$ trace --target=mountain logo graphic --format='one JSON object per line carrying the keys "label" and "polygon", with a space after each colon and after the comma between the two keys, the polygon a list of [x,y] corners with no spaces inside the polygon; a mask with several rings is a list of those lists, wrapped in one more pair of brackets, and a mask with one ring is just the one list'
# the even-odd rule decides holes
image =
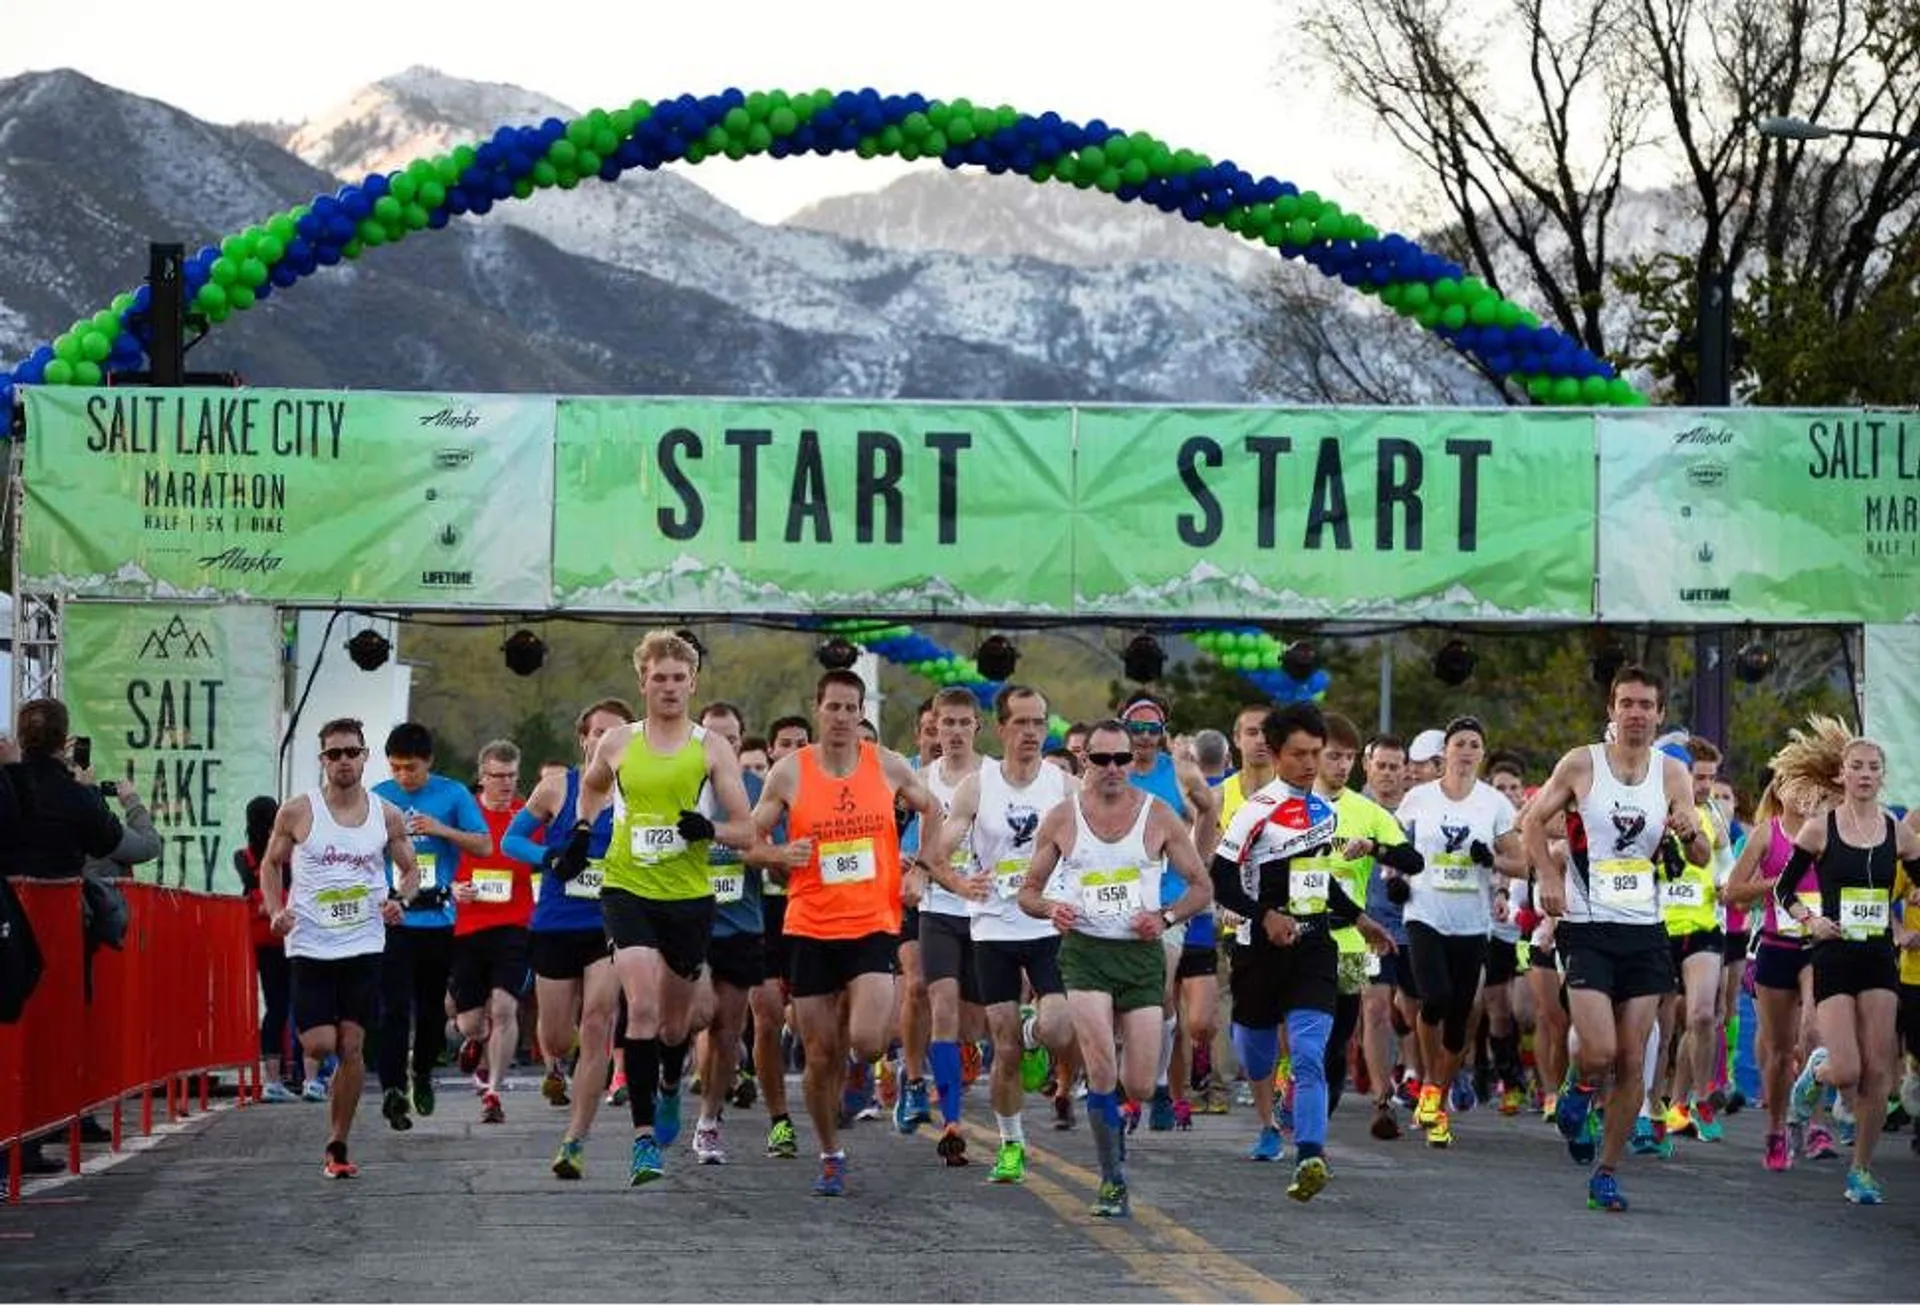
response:
{"label": "mountain logo graphic", "polygon": [[205,633],[190,629],[182,617],[177,616],[163,628],[148,631],[138,655],[139,660],[192,660],[215,655]]}

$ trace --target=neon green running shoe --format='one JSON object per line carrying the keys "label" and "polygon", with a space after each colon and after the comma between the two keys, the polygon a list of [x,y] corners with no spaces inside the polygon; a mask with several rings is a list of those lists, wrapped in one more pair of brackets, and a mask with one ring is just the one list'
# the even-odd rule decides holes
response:
{"label": "neon green running shoe", "polygon": [[1019,1141],[1003,1140],[1000,1144],[995,1164],[989,1176],[989,1182],[997,1184],[1024,1184],[1025,1172],[1025,1158],[1024,1145]]}

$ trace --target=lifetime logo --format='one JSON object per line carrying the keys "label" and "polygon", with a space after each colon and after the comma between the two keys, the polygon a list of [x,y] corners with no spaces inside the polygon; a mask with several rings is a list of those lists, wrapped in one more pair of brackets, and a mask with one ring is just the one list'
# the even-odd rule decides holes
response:
{"label": "lifetime logo", "polygon": [[1700,587],[1702,588],[1680,588],[1679,593],[1680,601],[1691,603],[1725,603],[1731,601],[1731,593],[1729,588]]}

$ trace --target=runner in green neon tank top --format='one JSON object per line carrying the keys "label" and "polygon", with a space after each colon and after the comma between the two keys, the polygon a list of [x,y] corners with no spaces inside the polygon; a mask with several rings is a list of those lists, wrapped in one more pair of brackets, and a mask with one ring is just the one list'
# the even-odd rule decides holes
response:
{"label": "runner in green neon tank top", "polygon": [[[750,847],[755,839],[737,759],[725,740],[694,725],[687,712],[696,687],[698,653],[684,638],[655,630],[635,649],[634,660],[645,705],[645,719],[604,734],[582,776],[576,823],[563,857],[569,875],[584,867],[592,823],[611,799],[614,807],[614,830],[604,859],[603,920],[628,1010],[623,1049],[635,1135],[629,1183],[637,1186],[663,1176],[661,1153],[679,1135],[681,1074],[685,1064],[693,996],[712,930],[715,905],[707,865],[708,844],[716,838],[729,846]],[[723,818],[717,824],[699,811],[702,789],[710,784]]]}

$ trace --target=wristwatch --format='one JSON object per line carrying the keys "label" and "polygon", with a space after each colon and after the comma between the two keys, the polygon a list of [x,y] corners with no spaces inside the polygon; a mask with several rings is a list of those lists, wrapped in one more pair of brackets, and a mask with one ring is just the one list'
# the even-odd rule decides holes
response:
{"label": "wristwatch", "polygon": [[1160,913],[1161,917],[1165,926],[1170,929],[1176,926],[1180,922],[1172,908],[1164,909]]}

